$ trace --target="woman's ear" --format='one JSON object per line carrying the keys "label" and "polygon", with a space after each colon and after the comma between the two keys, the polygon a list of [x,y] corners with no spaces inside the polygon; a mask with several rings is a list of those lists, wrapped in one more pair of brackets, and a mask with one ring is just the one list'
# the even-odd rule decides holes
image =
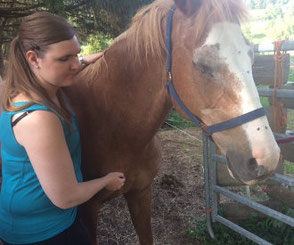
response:
{"label": "woman's ear", "polygon": [[28,61],[31,66],[37,69],[39,68],[39,63],[37,55],[35,52],[36,51],[30,50],[28,52],[27,50],[26,57]]}

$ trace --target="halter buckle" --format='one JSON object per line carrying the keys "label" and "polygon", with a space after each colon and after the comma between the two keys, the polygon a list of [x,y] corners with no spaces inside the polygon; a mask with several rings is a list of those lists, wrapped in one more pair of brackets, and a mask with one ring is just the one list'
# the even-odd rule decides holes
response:
{"label": "halter buckle", "polygon": [[204,132],[205,132],[206,135],[210,136],[210,135],[206,128],[207,128],[207,125],[203,123],[202,123],[200,127],[200,129]]}
{"label": "halter buckle", "polygon": [[172,81],[172,75],[170,71],[168,72],[167,73],[167,79],[168,81]]}

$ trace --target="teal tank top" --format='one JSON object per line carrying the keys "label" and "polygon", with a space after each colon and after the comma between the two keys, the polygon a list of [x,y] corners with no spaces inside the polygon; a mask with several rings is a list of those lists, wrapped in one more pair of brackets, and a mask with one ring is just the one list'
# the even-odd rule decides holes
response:
{"label": "teal tank top", "polygon": [[[11,124],[12,116],[17,113],[32,110],[40,110],[51,111],[46,106],[35,104],[21,111],[13,112],[2,111],[0,118],[0,134],[2,167],[2,186],[0,196],[0,238],[9,243],[20,244],[32,243],[48,239],[60,233],[69,227],[75,220],[77,211],[77,207],[64,210],[57,207],[51,202],[44,192],[34,171],[25,149],[16,141]],[[79,182],[82,182],[81,163],[81,153],[80,138],[76,116],[74,114],[72,122],[73,130],[70,129],[60,117],[64,133],[74,166],[76,177]],[[18,102],[17,105],[26,102]]]}

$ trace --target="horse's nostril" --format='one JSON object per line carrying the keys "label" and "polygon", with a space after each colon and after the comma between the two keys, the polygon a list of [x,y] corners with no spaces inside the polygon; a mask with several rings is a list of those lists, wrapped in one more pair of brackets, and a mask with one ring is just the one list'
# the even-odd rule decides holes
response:
{"label": "horse's nostril", "polygon": [[263,166],[258,165],[258,164],[255,158],[251,158],[250,160],[249,158],[248,165],[248,170],[253,173],[253,172],[258,176],[256,177],[261,177],[267,174],[268,173],[266,168]]}
{"label": "horse's nostril", "polygon": [[258,166],[257,162],[255,158],[251,158],[250,160],[249,158],[248,165],[248,169],[251,171],[257,170],[256,169]]}

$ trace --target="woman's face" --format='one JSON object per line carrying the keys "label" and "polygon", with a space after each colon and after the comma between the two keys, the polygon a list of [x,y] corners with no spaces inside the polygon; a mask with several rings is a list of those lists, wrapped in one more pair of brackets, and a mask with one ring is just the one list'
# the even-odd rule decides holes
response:
{"label": "woman's face", "polygon": [[81,69],[81,65],[78,59],[77,55],[80,51],[80,45],[75,35],[72,39],[64,41],[59,42],[48,46],[48,49],[45,54],[41,57],[37,57],[37,63],[35,69],[32,70],[45,88],[54,91],[61,87],[69,86],[73,84],[77,73]]}

